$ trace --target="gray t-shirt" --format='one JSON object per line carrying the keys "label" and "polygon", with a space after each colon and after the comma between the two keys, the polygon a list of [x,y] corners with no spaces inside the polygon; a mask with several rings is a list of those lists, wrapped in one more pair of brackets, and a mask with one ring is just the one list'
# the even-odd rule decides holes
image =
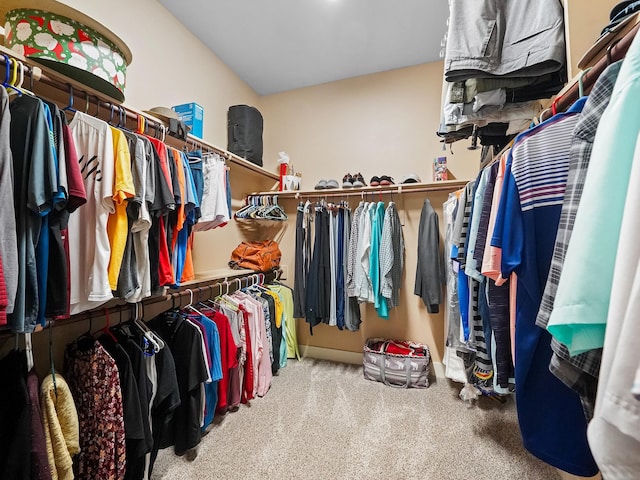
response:
{"label": "gray t-shirt", "polygon": [[13,331],[21,333],[34,331],[39,305],[36,248],[41,233],[42,218],[51,210],[54,195],[58,187],[53,152],[43,105],[39,99],[23,94],[10,104],[11,118],[10,136],[14,170],[14,191],[18,253],[18,285],[13,314],[8,321]]}

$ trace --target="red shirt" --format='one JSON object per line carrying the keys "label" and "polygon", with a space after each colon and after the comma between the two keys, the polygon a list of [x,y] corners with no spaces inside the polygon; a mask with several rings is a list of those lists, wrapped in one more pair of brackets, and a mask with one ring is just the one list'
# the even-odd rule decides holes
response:
{"label": "red shirt", "polygon": [[220,341],[220,353],[222,369],[222,378],[218,383],[218,401],[216,410],[220,413],[224,413],[228,407],[228,394],[230,378],[230,369],[237,366],[237,348],[232,335],[229,319],[223,314],[219,312],[211,313],[207,313],[207,317],[215,322],[218,330]]}

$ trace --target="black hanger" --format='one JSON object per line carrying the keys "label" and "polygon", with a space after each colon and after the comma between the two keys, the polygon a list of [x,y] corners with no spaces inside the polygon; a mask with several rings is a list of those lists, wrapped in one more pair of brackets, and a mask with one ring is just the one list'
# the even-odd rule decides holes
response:
{"label": "black hanger", "polygon": [[86,332],[76,339],[76,344],[78,349],[82,351],[86,351],[92,349],[95,343],[95,340],[91,332],[92,328],[92,324],[93,316],[91,311],[88,312],[89,328]]}

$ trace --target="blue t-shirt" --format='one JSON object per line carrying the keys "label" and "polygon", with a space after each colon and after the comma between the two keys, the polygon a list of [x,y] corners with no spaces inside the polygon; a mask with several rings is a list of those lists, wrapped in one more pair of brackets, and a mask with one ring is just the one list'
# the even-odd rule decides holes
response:
{"label": "blue t-shirt", "polygon": [[555,467],[576,475],[589,477],[595,475],[598,470],[589,448],[586,435],[587,426],[579,396],[549,372],[549,363],[552,355],[551,338],[548,332],[534,325],[550,266],[564,195],[569,164],[569,153],[573,131],[586,98],[582,98],[565,113],[559,114],[526,132],[519,135],[509,155],[503,190],[491,244],[502,249],[502,275],[505,279],[514,271],[518,276],[515,345],[515,374],[518,417],[524,445],[530,452]]}
{"label": "blue t-shirt", "polygon": [[203,429],[207,427],[214,418],[218,397],[218,381],[222,379],[222,370],[219,332],[216,323],[205,316],[198,316],[196,320],[204,327],[206,334],[206,340],[211,358],[210,373],[213,382],[204,384],[205,394],[205,413]]}

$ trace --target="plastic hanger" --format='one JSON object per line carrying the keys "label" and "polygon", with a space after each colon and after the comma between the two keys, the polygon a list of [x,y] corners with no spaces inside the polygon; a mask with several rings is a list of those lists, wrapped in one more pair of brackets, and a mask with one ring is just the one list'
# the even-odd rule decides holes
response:
{"label": "plastic hanger", "polygon": [[99,118],[100,108],[100,101],[99,97],[96,96],[96,113],[93,115],[97,118]]}
{"label": "plastic hanger", "polygon": [[20,74],[18,83],[17,87],[21,92],[23,94],[27,94],[33,96],[34,96],[33,92],[32,91],[32,77],[30,77],[31,81],[31,89],[29,90],[25,89],[23,86],[25,78],[25,71],[27,68],[22,62],[18,61],[18,62],[20,69]]}
{"label": "plastic hanger", "polygon": [[110,113],[109,120],[106,122],[110,125],[113,125],[113,121],[115,110],[116,107],[112,104],[108,104],[110,105]]}
{"label": "plastic hanger", "polygon": [[54,390],[54,394],[57,399],[57,388],[55,368],[54,364],[53,355],[53,340],[52,335],[53,321],[49,321],[48,329],[49,337],[49,352],[50,372],[52,379]]}
{"label": "plastic hanger", "polygon": [[193,301],[194,295],[193,290],[189,289],[185,290],[190,293],[190,298],[189,302],[185,307],[185,309],[188,309],[192,311],[201,316],[205,316],[203,313],[196,309],[193,305]]}
{"label": "plastic hanger", "polygon": [[581,72],[579,76],[578,82],[579,90],[579,96],[581,99],[584,95],[584,88],[583,77],[591,70],[591,66]]}
{"label": "plastic hanger", "polygon": [[27,364],[27,372],[29,372],[34,366],[33,350],[32,339],[32,333],[25,333],[25,349]]}
{"label": "plastic hanger", "polygon": [[268,206],[264,215],[266,219],[267,218],[271,220],[283,221],[288,219],[287,215],[282,208],[278,205],[277,201],[277,197],[275,194],[272,199],[273,203]]}
{"label": "plastic hanger", "polygon": [[95,340],[91,332],[92,328],[93,315],[91,311],[88,312],[89,327],[86,332],[76,339],[76,344],[78,349],[86,351],[92,348],[95,344]]}
{"label": "plastic hanger", "polygon": [[63,108],[63,112],[64,111],[75,114],[76,110],[73,105],[74,105],[74,94],[73,87],[70,83],[69,86],[69,102],[67,106]]}
{"label": "plastic hanger", "polygon": [[141,319],[144,317],[144,312],[139,316],[139,308],[143,308],[141,303],[134,304],[135,310],[135,315],[132,324],[136,326],[141,332],[146,340],[150,343],[153,348],[154,353],[158,353],[165,346],[163,341],[151,331]]}
{"label": "plastic hanger", "polygon": [[5,77],[3,83],[3,85],[8,92],[8,93],[15,92],[21,95],[21,91],[11,84],[10,79],[11,81],[12,60],[7,55],[3,54],[5,62]]}
{"label": "plastic hanger", "polygon": [[106,308],[103,309],[106,318],[106,322],[105,326],[100,330],[107,335],[116,343],[118,343],[117,339],[110,329],[110,321],[109,310]]}

